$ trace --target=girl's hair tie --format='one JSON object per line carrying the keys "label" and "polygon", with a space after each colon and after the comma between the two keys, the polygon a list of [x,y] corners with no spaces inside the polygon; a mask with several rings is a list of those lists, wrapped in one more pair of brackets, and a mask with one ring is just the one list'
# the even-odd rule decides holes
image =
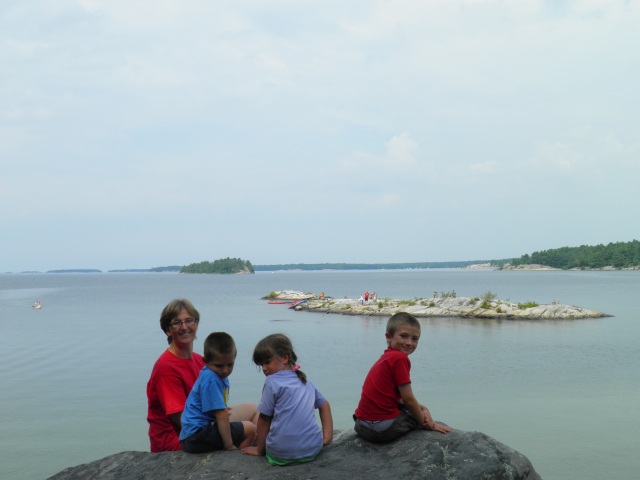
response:
{"label": "girl's hair tie", "polygon": [[300,369],[300,365],[298,364],[294,364],[293,369],[295,370],[293,371],[298,371]]}

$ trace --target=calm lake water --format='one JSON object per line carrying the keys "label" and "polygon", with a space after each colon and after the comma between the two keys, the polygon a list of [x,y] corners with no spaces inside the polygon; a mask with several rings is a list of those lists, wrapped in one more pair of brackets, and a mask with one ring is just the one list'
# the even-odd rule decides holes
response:
{"label": "calm lake water", "polygon": [[[419,401],[427,405],[436,419],[462,430],[482,431],[526,455],[543,479],[573,480],[631,479],[640,471],[640,330],[639,313],[640,272],[509,272],[449,270],[412,270],[406,271],[284,272],[237,276],[201,276],[170,274],[74,274],[0,275],[0,317],[7,341],[0,351],[0,403],[3,415],[0,443],[0,479],[43,479],[65,468],[128,450],[148,450],[145,388],[153,363],[168,345],[158,323],[161,309],[174,297],[189,297],[201,314],[197,352],[208,332],[224,330],[235,338],[239,353],[231,381],[231,403],[259,400],[264,377],[250,361],[254,344],[267,333],[284,332],[293,340],[302,368],[331,402],[336,429],[352,428],[351,414],[359,398],[360,387],[369,367],[385,348],[384,333],[385,317],[356,317],[294,311],[259,300],[271,291],[289,289],[356,298],[365,290],[377,292],[380,298],[415,298],[455,290],[459,296],[481,296],[488,291],[515,302],[564,303],[606,312],[614,317],[592,320],[554,321],[522,321],[423,319],[421,344],[411,358],[413,387]],[[30,307],[37,298],[44,304],[40,311]]]}

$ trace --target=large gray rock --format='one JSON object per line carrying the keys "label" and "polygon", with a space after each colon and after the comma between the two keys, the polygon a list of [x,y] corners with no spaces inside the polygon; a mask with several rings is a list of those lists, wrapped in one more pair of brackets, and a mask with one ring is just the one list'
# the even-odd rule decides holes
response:
{"label": "large gray rock", "polygon": [[207,454],[189,454],[181,452],[154,453],[142,452],[123,452],[86,464],[66,469],[50,478],[50,480],[75,480],[96,479],[105,480],[208,479],[393,479],[466,480],[484,479],[489,480],[539,480],[540,476],[535,471],[531,463],[525,456],[483,433],[454,430],[446,435],[429,431],[412,432],[389,444],[374,444],[361,439],[351,431],[336,433],[333,444],[324,448],[322,453],[311,463],[281,467],[270,466],[264,457],[245,456],[237,452],[215,452]]}
{"label": "large gray rock", "polygon": [[374,302],[370,301],[361,305],[357,299],[311,299],[295,309],[315,312],[365,316],[390,316],[398,312],[403,311],[418,317],[446,317],[469,318],[514,319],[526,320],[531,319],[574,319],[607,317],[611,315],[578,307],[555,303],[543,305],[529,306],[521,305],[508,301],[494,300],[485,304],[480,298],[457,297],[418,299],[410,301],[384,299]]}
{"label": "large gray rock", "polygon": [[367,316],[390,316],[402,310],[417,317],[440,317],[535,320],[540,319],[576,319],[608,317],[612,315],[580,307],[560,304],[555,301],[551,304],[540,305],[531,303],[521,304],[495,299],[486,302],[478,297],[474,298],[452,296],[403,300],[386,298],[360,303],[359,299],[340,299],[292,290],[282,290],[261,298],[284,302],[300,300],[308,301],[295,307],[295,310],[346,315]]}

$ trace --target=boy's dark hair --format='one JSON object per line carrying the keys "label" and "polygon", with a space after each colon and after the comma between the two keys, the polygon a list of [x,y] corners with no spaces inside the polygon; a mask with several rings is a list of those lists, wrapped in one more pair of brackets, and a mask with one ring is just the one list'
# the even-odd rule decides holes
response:
{"label": "boy's dark hair", "polygon": [[232,337],[227,332],[213,332],[205,339],[204,346],[204,359],[207,363],[212,361],[217,357],[225,355],[233,355],[237,354],[236,346]]}
{"label": "boy's dark hair", "polygon": [[398,312],[389,318],[386,328],[387,333],[393,336],[398,328],[402,325],[406,324],[417,327],[420,331],[420,324],[416,317],[408,313],[404,312]]}
{"label": "boy's dark hair", "polygon": [[255,364],[260,366],[268,362],[273,356],[284,357],[286,354],[289,358],[289,364],[303,383],[307,382],[306,375],[300,370],[295,368],[297,358],[290,340],[286,335],[278,333],[269,335],[258,342],[254,350],[252,359]]}
{"label": "boy's dark hair", "polygon": [[[163,332],[168,333],[171,329],[170,325],[172,321],[176,319],[183,309],[187,311],[191,317],[195,319],[197,324],[199,321],[200,315],[198,311],[188,299],[175,299],[166,305],[161,314],[160,321],[160,325]],[[168,344],[172,344],[172,338],[170,334],[167,337]]]}

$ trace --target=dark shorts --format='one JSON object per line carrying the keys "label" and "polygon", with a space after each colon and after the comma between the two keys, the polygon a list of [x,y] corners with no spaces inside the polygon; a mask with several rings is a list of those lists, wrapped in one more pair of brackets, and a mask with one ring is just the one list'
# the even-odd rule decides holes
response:
{"label": "dark shorts", "polygon": [[[224,445],[218,429],[216,423],[213,422],[180,442],[184,451],[190,453],[202,453],[224,449]],[[244,426],[242,422],[230,422],[232,441],[235,446],[239,446],[244,439]]]}
{"label": "dark shorts", "polygon": [[399,416],[395,418],[389,426],[382,430],[376,430],[368,425],[368,422],[363,421],[356,418],[354,429],[358,435],[367,440],[374,442],[388,442],[396,439],[412,430],[416,430],[421,428],[416,419],[410,414],[406,408],[401,408]]}

